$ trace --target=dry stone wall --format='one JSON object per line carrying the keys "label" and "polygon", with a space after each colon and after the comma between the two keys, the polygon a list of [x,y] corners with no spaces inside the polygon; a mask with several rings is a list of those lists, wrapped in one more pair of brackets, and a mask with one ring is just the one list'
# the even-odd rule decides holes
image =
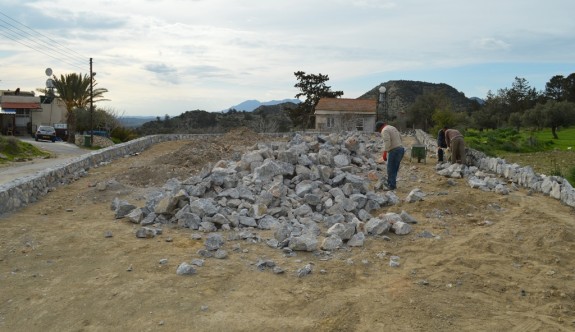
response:
{"label": "dry stone wall", "polygon": [[23,177],[7,183],[0,186],[0,215],[15,211],[29,204],[37,201],[42,197],[59,186],[68,184],[84,176],[89,169],[125,156],[141,152],[153,145],[161,142],[187,139],[203,135],[170,134],[172,135],[154,135],[144,137],[124,143],[115,145],[86,154],[64,163],[29,176]]}
{"label": "dry stone wall", "polygon": [[[509,164],[504,159],[489,157],[481,152],[470,148],[466,148],[467,163],[483,171],[493,173],[520,187],[528,188],[532,190],[557,199],[561,201],[562,203],[575,208],[575,190],[571,184],[564,178],[557,176],[549,176],[538,174],[529,166],[521,166],[517,164]],[[436,138],[429,135],[421,130],[416,130],[415,136],[420,143],[425,145],[427,150],[433,152],[437,151],[437,145]]]}

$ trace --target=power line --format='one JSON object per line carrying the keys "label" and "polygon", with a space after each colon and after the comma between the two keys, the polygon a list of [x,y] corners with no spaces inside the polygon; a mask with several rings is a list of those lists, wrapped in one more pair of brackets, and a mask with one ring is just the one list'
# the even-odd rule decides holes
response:
{"label": "power line", "polygon": [[[28,32],[21,29],[6,21],[0,17],[0,22],[0,26],[5,28],[7,30],[6,33],[12,33],[12,36],[16,36],[20,40],[17,36],[23,37],[25,39],[32,38],[31,40],[33,41],[34,36]],[[47,42],[43,39],[39,39],[40,42],[35,43],[44,48],[46,48],[67,58],[73,61],[78,61],[78,59],[69,55],[58,48],[55,47],[51,44]],[[7,24],[5,25],[1,24],[2,23]]]}
{"label": "power line", "polygon": [[[62,45],[58,42],[26,25],[15,20],[4,13],[0,12],[1,15],[33,32],[33,34],[18,27],[5,20],[0,17],[0,22],[4,22],[0,26],[6,29],[4,30],[0,30],[0,33],[7,38],[36,51],[46,55],[52,58],[65,63],[76,68],[81,68],[79,63],[84,62],[85,57],[78,53]],[[44,40],[46,39],[57,45],[62,49],[68,51],[69,53],[63,51]],[[70,53],[76,54],[78,57],[71,56]],[[23,37],[26,41],[24,41],[18,37]],[[80,58],[84,58],[81,61]]]}
{"label": "power line", "polygon": [[0,15],[4,16],[12,21],[13,21],[19,24],[36,33],[46,38],[54,43],[59,45],[63,48],[70,52],[75,54],[82,58],[87,58],[87,57],[73,50],[68,48],[56,41],[38,31],[37,31],[30,27],[20,22],[19,22],[3,13],[0,10]]}
{"label": "power line", "polygon": [[4,35],[5,37],[14,41],[31,49],[46,55],[52,58],[63,62],[69,65],[78,68],[82,68],[77,64],[76,64],[69,62],[68,61],[57,57],[41,49],[28,44],[17,39],[11,36],[7,35],[4,31],[0,31],[0,34]]}

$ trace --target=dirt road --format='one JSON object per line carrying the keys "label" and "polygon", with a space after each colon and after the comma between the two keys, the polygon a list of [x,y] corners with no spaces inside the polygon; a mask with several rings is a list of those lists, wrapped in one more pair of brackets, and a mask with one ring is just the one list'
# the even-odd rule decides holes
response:
{"label": "dirt road", "polygon": [[[166,142],[155,146],[135,157],[121,159],[106,166],[90,170],[88,176],[66,187],[59,188],[38,202],[0,220],[0,331],[573,331],[575,327],[575,212],[554,199],[522,190],[505,196],[470,188],[462,178],[451,183],[436,174],[433,162],[419,163],[403,159],[397,193],[403,199],[415,187],[427,194],[425,200],[417,203],[402,203],[377,212],[398,212],[406,210],[419,221],[408,236],[368,237],[364,247],[337,250],[329,254],[299,253],[292,258],[260,241],[226,241],[227,259],[205,259],[205,264],[193,276],[178,276],[175,272],[178,264],[197,258],[204,241],[193,239],[190,229],[164,228],[162,235],[152,239],[139,239],[134,236],[135,226],[127,221],[115,219],[109,205],[116,195],[143,206],[143,194],[172,177],[187,178],[208,162],[225,158],[263,138],[245,132],[238,135],[195,142]],[[286,271],[283,275],[257,269],[256,262],[261,259],[272,260]],[[298,279],[296,270],[311,262],[314,270],[310,275]],[[122,185],[100,191],[95,185],[113,179]],[[400,267],[389,267],[390,256],[399,256]],[[253,230],[265,241],[272,233]]]}

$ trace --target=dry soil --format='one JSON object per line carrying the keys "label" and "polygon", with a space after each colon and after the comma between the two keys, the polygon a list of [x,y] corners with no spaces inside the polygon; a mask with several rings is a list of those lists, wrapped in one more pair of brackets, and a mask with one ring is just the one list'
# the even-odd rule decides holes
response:
{"label": "dry soil", "polygon": [[[263,242],[231,241],[224,245],[230,256],[222,260],[211,258],[193,276],[177,276],[177,265],[199,257],[197,251],[203,247],[203,240],[193,240],[189,229],[164,227],[162,235],[152,239],[135,238],[136,226],[125,220],[116,220],[109,206],[116,196],[143,207],[145,193],[174,177],[184,179],[196,173],[207,163],[225,159],[264,138],[248,131],[237,131],[219,138],[161,143],[140,154],[89,170],[88,176],[48,194],[41,200],[17,212],[0,217],[0,331],[575,331],[575,212],[554,199],[522,189],[505,196],[470,188],[464,179],[455,180],[455,185],[435,173],[433,158],[420,163],[406,156],[401,165],[398,196],[404,199],[413,188],[419,188],[428,195],[418,203],[405,203],[382,209],[376,213],[407,211],[419,221],[408,236],[389,235],[390,240],[368,236],[364,247],[338,250],[329,255],[301,252],[294,257],[285,257],[281,250],[271,249]],[[271,259],[285,270],[284,274],[258,270],[254,264],[260,259]],[[313,263],[313,273],[304,277],[296,277],[296,270],[309,263]],[[113,179],[122,185],[101,191],[96,184]],[[400,267],[389,267],[390,256],[399,256]],[[263,239],[271,238],[273,233],[253,230]],[[413,144],[413,138],[405,137],[406,145]],[[432,238],[420,236],[425,232],[433,234]]]}

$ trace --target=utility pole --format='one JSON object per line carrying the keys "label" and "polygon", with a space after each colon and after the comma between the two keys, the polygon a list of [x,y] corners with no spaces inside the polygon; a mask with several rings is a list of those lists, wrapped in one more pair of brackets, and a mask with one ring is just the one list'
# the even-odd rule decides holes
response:
{"label": "utility pole", "polygon": [[93,146],[93,87],[94,75],[92,66],[93,62],[91,57],[90,59],[90,146]]}

